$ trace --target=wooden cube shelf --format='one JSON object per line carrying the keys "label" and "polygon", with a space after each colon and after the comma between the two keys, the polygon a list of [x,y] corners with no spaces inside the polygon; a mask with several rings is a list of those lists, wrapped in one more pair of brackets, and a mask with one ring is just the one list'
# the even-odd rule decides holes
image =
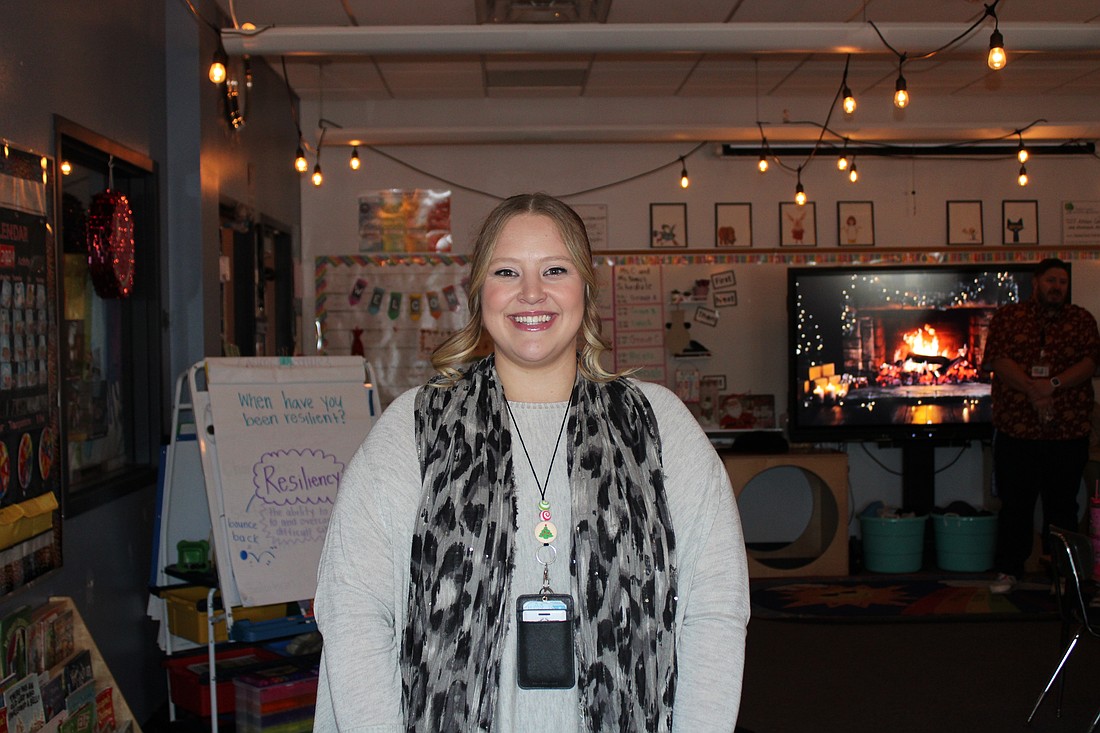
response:
{"label": "wooden cube shelf", "polygon": [[848,456],[842,453],[789,453],[776,455],[723,454],[722,458],[735,494],[739,498],[752,479],[774,468],[793,467],[804,472],[811,492],[813,507],[811,516],[802,534],[792,542],[782,547],[768,550],[748,549],[748,567],[750,578],[813,576],[836,576],[848,574]]}

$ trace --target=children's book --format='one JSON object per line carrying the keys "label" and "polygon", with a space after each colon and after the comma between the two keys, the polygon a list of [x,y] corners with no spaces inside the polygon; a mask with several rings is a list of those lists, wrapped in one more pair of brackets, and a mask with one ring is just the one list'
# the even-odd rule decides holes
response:
{"label": "children's book", "polygon": [[60,729],[60,733],[94,733],[95,729],[95,705],[94,700],[86,704],[70,714],[61,724]]}
{"label": "children's book", "polygon": [[48,636],[46,644],[47,654],[46,665],[47,669],[61,662],[69,657],[75,652],[74,629],[74,616],[71,608],[63,607],[58,615],[52,619],[48,632]]}
{"label": "children's book", "polygon": [[94,678],[90,652],[87,648],[73,654],[64,664],[64,677],[66,694],[70,695],[86,684],[92,682]]}
{"label": "children's book", "polygon": [[22,680],[27,674],[27,654],[28,628],[30,624],[31,612],[30,606],[23,604],[0,619],[0,663],[3,667],[3,675],[15,674],[18,679]]}
{"label": "children's book", "polygon": [[98,733],[113,733],[117,725],[114,709],[113,696],[113,687],[105,687],[96,694],[96,724],[95,728]]}
{"label": "children's book", "polygon": [[[56,636],[52,631],[52,627],[66,607],[62,601],[52,601],[35,608],[32,613],[28,633],[28,672],[43,672],[56,662],[56,651],[52,646]],[[71,620],[71,609],[69,613]]]}
{"label": "children's book", "polygon": [[46,720],[50,721],[60,713],[65,712],[65,704],[66,694],[63,674],[58,669],[51,673],[46,671],[39,676],[40,688]]}
{"label": "children's book", "polygon": [[65,708],[69,716],[73,716],[76,712],[87,705],[91,705],[94,709],[96,701],[96,693],[94,680],[90,680],[67,694],[65,701]]}
{"label": "children's book", "polygon": [[37,674],[32,674],[22,679],[4,691],[4,704],[7,710],[7,720],[8,730],[14,733],[29,733],[36,731],[44,725],[46,721]]}

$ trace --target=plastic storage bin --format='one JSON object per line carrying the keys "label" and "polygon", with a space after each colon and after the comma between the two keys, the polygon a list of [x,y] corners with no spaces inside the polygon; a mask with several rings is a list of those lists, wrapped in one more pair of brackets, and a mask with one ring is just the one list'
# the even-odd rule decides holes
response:
{"label": "plastic storage bin", "polygon": [[985,571],[993,567],[997,532],[997,517],[993,515],[965,517],[951,514],[933,515],[933,523],[937,562],[938,567],[944,570],[966,572],[978,572]]}
{"label": "plastic storage bin", "polygon": [[871,572],[888,573],[914,572],[921,569],[924,543],[924,533],[928,517],[924,515],[915,517],[882,517],[860,516],[862,538],[864,567]]}
{"label": "plastic storage bin", "polygon": [[[208,717],[211,711],[210,700],[208,655],[204,650],[202,653],[170,658],[164,662],[168,672],[172,702],[182,709],[200,716]],[[219,714],[233,713],[235,709],[235,695],[232,672],[254,665],[268,663],[279,658],[277,654],[259,647],[239,646],[217,652],[216,659],[218,678],[217,689]]]}
{"label": "plastic storage bin", "polygon": [[310,733],[313,727],[318,681],[318,671],[316,666],[304,669],[290,663],[239,676],[233,680],[236,690],[236,733]]}
{"label": "plastic storage bin", "polygon": [[[166,589],[162,594],[166,601],[169,628],[172,634],[203,644],[208,643],[207,604],[208,588],[194,586]],[[240,620],[265,621],[287,616],[287,603],[262,606],[246,607],[233,607],[232,611],[235,622]],[[225,618],[215,621],[215,641],[222,642],[228,640]],[[215,611],[221,610],[220,597],[216,592],[215,597]]]}

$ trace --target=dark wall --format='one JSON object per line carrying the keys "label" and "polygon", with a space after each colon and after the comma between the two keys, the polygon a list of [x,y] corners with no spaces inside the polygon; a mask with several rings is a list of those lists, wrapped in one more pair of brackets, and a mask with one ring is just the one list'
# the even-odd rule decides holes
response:
{"label": "dark wall", "polygon": [[[170,415],[171,388],[177,374],[206,355],[218,355],[218,204],[240,202],[287,225],[297,238],[300,227],[299,183],[288,162],[297,141],[285,87],[271,68],[257,64],[252,110],[245,129],[230,133],[220,109],[221,99],[204,74],[216,41],[212,30],[196,21],[180,0],[121,0],[109,3],[9,3],[4,10],[5,39],[0,46],[0,138],[53,157],[54,113],[154,159],[160,172],[162,273],[165,332],[163,388],[164,415]],[[156,487],[150,486],[64,521],[64,568],[11,596],[0,598],[0,612],[21,603],[38,604],[54,594],[72,597],[139,723],[145,721],[167,698],[155,623],[146,616]],[[213,0],[195,3],[209,20],[216,20]]]}

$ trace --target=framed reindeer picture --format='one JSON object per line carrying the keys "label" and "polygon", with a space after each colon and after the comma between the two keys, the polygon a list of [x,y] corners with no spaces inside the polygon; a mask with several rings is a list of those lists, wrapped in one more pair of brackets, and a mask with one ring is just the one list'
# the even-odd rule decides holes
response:
{"label": "framed reindeer picture", "polygon": [[780,202],[779,207],[780,246],[817,246],[816,218],[816,205],[812,202],[808,202],[802,205],[792,202]]}
{"label": "framed reindeer picture", "polygon": [[1003,200],[1002,205],[1002,241],[1004,245],[1035,245],[1039,244],[1038,229],[1038,208],[1036,200]]}

